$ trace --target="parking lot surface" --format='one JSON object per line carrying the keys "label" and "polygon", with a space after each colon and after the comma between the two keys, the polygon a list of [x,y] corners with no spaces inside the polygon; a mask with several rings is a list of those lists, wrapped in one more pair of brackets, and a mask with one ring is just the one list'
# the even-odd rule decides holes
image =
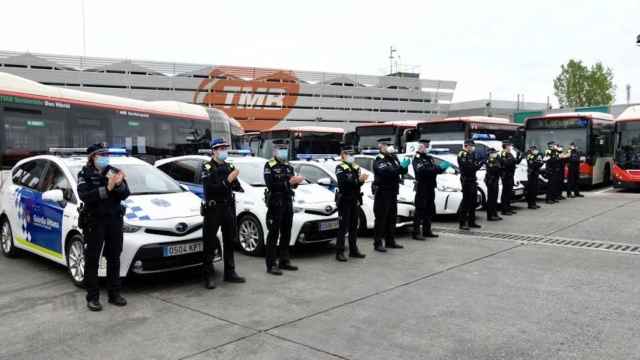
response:
{"label": "parking lot surface", "polygon": [[440,238],[423,242],[411,240],[406,232],[399,234],[399,241],[406,249],[374,254],[370,236],[360,239],[361,249],[368,254],[367,259],[337,263],[332,249],[323,246],[296,250],[294,260],[301,270],[277,278],[264,273],[264,259],[237,255],[237,271],[248,279],[243,285],[221,283],[213,292],[203,288],[197,270],[127,280],[124,293],[130,304],[123,309],[107,305],[100,314],[87,311],[83,291],[73,286],[63,268],[36,257],[23,255],[15,259],[0,257],[0,359],[434,359],[631,359],[640,354],[640,307],[637,302],[640,297],[640,242],[640,194],[600,188],[586,193],[585,199],[571,199],[534,211],[521,208],[518,214],[496,223],[481,222],[483,229],[466,235],[457,234],[457,222],[452,218],[439,219],[434,226],[442,232]]}

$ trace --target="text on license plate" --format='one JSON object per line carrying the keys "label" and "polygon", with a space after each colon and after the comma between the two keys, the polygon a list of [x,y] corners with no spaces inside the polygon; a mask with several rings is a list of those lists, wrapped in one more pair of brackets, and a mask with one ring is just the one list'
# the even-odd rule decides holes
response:
{"label": "text on license plate", "polygon": [[191,243],[181,244],[163,247],[163,256],[166,257],[175,256],[193,253],[199,252],[203,252],[203,242],[193,242]]}
{"label": "text on license plate", "polygon": [[326,231],[331,230],[338,229],[339,225],[338,219],[333,221],[331,221],[321,222],[319,225],[319,230],[322,231]]}

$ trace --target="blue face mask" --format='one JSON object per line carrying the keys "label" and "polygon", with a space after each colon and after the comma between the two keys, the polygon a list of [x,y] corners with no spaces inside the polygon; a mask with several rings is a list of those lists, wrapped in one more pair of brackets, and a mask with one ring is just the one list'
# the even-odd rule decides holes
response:
{"label": "blue face mask", "polygon": [[95,166],[99,169],[105,169],[109,164],[109,159],[108,157],[100,156],[95,158]]}
{"label": "blue face mask", "polygon": [[276,157],[280,160],[282,161],[286,161],[288,158],[288,149],[278,149],[276,153]]}
{"label": "blue face mask", "polygon": [[221,150],[223,151],[219,151],[217,156],[219,160],[224,161],[228,158],[228,151],[226,150]]}

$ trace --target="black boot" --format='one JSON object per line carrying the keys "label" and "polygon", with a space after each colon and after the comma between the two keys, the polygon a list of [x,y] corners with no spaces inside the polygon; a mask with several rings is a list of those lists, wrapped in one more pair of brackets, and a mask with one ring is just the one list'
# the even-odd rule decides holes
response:
{"label": "black boot", "polygon": [[350,257],[355,258],[359,258],[361,259],[366,257],[366,255],[362,253],[357,249],[354,251],[350,251],[349,256]]}
{"label": "black boot", "polygon": [[229,270],[231,271],[225,271],[224,277],[224,281],[226,282],[235,283],[244,283],[246,282],[245,278],[242,277],[237,274],[234,270]]}
{"label": "black boot", "polygon": [[279,264],[279,269],[283,270],[292,271],[297,271],[299,267],[295,266],[291,265],[292,264],[288,261],[281,261]]}
{"label": "black boot", "polygon": [[95,312],[100,311],[101,311],[103,307],[98,299],[87,300],[87,305],[88,309]]}
{"label": "black boot", "polygon": [[400,249],[404,248],[403,246],[398,244],[394,241],[392,242],[388,242],[385,246],[386,248],[395,249]]}
{"label": "black boot", "polygon": [[343,252],[337,252],[336,255],[336,260],[340,262],[346,262],[348,261]]}
{"label": "black boot", "polygon": [[429,229],[426,233],[423,233],[423,236],[429,238],[436,238],[440,236],[434,233]]}
{"label": "black boot", "polygon": [[216,287],[214,276],[214,272],[213,271],[209,271],[204,273],[204,287],[207,289],[215,289]]}
{"label": "black boot", "polygon": [[126,306],[127,304],[127,302],[125,298],[124,298],[118,293],[119,294],[115,294],[109,295],[108,303],[121,307]]}
{"label": "black boot", "polygon": [[459,229],[462,230],[468,230],[470,229],[467,225],[466,221],[460,221],[459,225]]}
{"label": "black boot", "polygon": [[374,244],[374,250],[379,252],[383,252],[383,253],[387,251],[384,246],[383,247],[381,243],[377,244]]}
{"label": "black boot", "polygon": [[469,226],[471,228],[481,228],[481,226],[474,221],[470,223]]}
{"label": "black boot", "polygon": [[425,237],[416,232],[415,231],[412,235],[412,238],[415,240],[425,241],[426,239]]}
{"label": "black boot", "polygon": [[267,273],[270,273],[268,274],[279,276],[283,274],[281,270],[277,267],[276,266],[272,266],[267,268]]}

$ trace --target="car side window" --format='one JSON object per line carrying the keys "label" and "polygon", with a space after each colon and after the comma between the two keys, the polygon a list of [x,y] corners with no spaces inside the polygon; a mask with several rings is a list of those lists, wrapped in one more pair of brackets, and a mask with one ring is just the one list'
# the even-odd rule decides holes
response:
{"label": "car side window", "polygon": [[361,167],[362,167],[370,171],[372,171],[372,164],[373,160],[368,158],[363,158],[359,157],[354,159],[355,163]]}
{"label": "car side window", "polygon": [[172,162],[159,166],[159,169],[166,173],[175,180],[182,182],[193,183],[198,183],[199,179],[197,175],[201,166],[202,166],[202,162],[198,160],[181,160]]}
{"label": "car side window", "polygon": [[42,176],[47,164],[46,160],[33,160],[23,164],[14,170],[12,177],[14,184],[27,187],[38,191],[41,183]]}
{"label": "car side window", "polygon": [[332,178],[322,170],[314,166],[304,165],[300,167],[300,174],[308,180],[313,183],[317,183],[318,180],[322,178]]}
{"label": "car side window", "polygon": [[49,162],[49,165],[45,175],[43,176],[43,180],[41,181],[39,191],[44,192],[52,190],[62,190],[64,195],[64,199],[69,202],[76,203],[75,197],[72,186],[67,177],[59,166],[53,162]]}

